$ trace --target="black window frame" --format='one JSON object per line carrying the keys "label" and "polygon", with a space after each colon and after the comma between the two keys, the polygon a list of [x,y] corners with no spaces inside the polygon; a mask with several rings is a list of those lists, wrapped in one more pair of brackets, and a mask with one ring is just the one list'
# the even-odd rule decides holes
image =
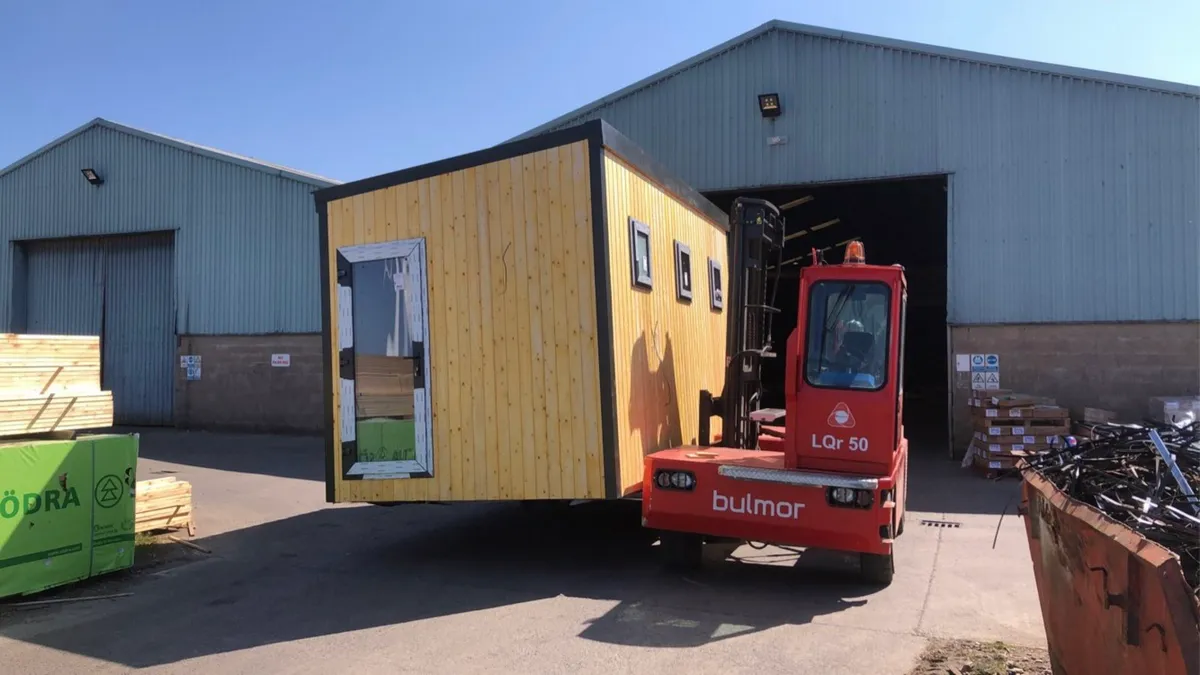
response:
{"label": "black window frame", "polygon": [[[885,338],[889,346],[892,329],[892,305],[893,299],[892,288],[889,283],[877,280],[827,279],[813,283],[808,289],[808,314],[806,318],[803,355],[804,363],[804,380],[807,385],[815,388],[840,391],[877,392],[889,386],[890,348],[885,349],[881,379],[874,388],[868,388],[820,384],[814,382],[809,366],[811,350],[814,304],[812,300],[817,289],[824,285],[848,285],[877,286],[884,289],[885,305]],[[826,307],[822,307],[820,321],[822,332],[826,327]]]}
{"label": "black window frame", "polygon": [[724,278],[722,266],[720,262],[710,257],[708,260],[709,284],[710,308],[714,311],[719,312],[723,312],[724,302],[723,284]]}
{"label": "black window frame", "polygon": [[692,255],[690,247],[679,240],[674,240],[675,271],[677,299],[689,303],[693,300],[694,276],[692,272]]}
{"label": "black window frame", "polygon": [[[653,284],[652,245],[649,225],[631,216],[629,220],[630,233],[631,281],[634,286],[652,290]],[[642,275],[637,253],[637,241],[639,236],[644,236],[646,244],[646,273]]]}

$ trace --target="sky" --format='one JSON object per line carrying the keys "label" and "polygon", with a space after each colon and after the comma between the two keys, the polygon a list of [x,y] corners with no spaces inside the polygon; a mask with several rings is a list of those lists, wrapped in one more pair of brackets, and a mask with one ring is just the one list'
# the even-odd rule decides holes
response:
{"label": "sky", "polygon": [[341,180],[353,180],[491,146],[774,19],[974,51],[1200,85],[1200,2],[1193,0],[1092,1],[1080,0],[933,1],[631,0],[543,0],[410,2],[207,0],[203,2],[0,0],[0,168],[96,116]]}

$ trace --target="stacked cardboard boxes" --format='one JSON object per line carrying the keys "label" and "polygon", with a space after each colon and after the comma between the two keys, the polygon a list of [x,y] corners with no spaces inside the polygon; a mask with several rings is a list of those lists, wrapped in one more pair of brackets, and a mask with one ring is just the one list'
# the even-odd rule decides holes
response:
{"label": "stacked cardboard boxes", "polygon": [[1187,426],[1200,419],[1200,397],[1193,396],[1189,397],[1154,397],[1149,400],[1149,415],[1150,419],[1157,422],[1179,426]]}
{"label": "stacked cardboard boxes", "polygon": [[1061,445],[1064,436],[1070,433],[1069,411],[1054,404],[1054,400],[1002,391],[993,391],[988,396],[971,399],[973,433],[964,464],[969,462],[984,473],[990,475],[1003,470],[1013,469],[1020,458],[1032,456]]}

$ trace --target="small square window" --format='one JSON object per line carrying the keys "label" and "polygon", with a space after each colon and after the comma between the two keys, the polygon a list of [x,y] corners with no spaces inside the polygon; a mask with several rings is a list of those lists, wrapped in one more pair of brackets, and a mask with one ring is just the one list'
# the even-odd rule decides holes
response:
{"label": "small square window", "polygon": [[688,246],[678,241],[675,241],[675,258],[676,276],[677,298],[691,302],[692,296],[691,253]]}
{"label": "small square window", "polygon": [[722,274],[721,264],[716,260],[708,258],[710,290],[710,300],[712,309],[719,311],[723,310],[723,297]]}
{"label": "small square window", "polygon": [[632,281],[634,285],[646,288],[652,288],[650,237],[649,226],[631,217],[629,220],[630,224],[632,275]]}

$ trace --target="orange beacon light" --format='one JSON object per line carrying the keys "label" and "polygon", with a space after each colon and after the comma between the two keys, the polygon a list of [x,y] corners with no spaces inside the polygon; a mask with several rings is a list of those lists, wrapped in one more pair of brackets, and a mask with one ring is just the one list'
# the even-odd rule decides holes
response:
{"label": "orange beacon light", "polygon": [[857,240],[847,243],[843,262],[846,264],[865,264],[865,256],[862,242]]}

